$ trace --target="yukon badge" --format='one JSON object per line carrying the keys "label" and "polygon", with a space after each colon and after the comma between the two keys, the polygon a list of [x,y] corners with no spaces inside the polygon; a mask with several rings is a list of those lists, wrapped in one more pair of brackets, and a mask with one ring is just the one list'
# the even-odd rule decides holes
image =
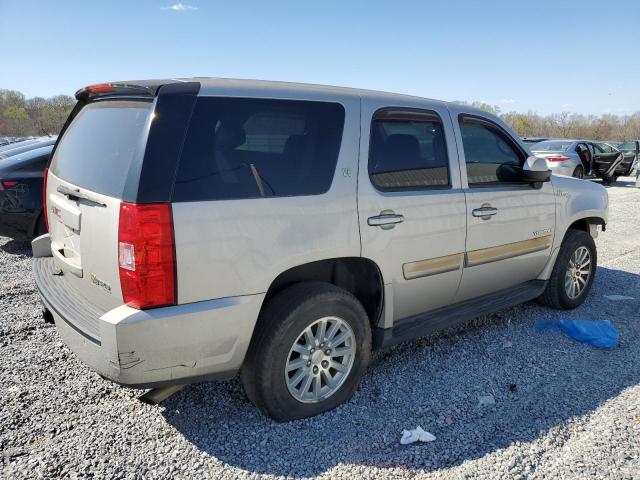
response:
{"label": "yukon badge", "polygon": [[111,293],[111,286],[107,283],[103,281],[98,278],[92,273],[91,275],[90,273],[90,279],[91,283],[97,286],[102,288],[109,293]]}
{"label": "yukon badge", "polygon": [[552,229],[550,228],[546,228],[541,230],[535,231],[533,233],[534,238],[543,237],[551,235],[552,231]]}

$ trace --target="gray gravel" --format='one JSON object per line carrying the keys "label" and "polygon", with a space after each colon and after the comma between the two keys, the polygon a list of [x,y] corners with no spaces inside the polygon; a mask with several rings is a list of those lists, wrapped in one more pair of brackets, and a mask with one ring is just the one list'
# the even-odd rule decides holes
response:
{"label": "gray gravel", "polygon": [[[74,477],[123,478],[271,478],[276,477],[375,478],[640,478],[640,191],[631,187],[632,179],[623,179],[610,189],[611,213],[609,228],[598,240],[600,266],[592,293],[586,304],[574,311],[558,312],[530,303],[473,321],[465,328],[404,345],[376,355],[356,396],[347,404],[317,418],[280,425],[260,415],[245,398],[238,381],[192,385],[156,408],[137,402],[138,391],[116,387],[89,370],[60,341],[54,328],[41,321],[37,295],[31,279],[29,245],[0,237],[0,478]],[[619,349],[603,351],[584,346],[556,332],[535,333],[534,320],[563,318],[611,319],[620,331]],[[403,446],[399,442],[402,431],[419,425],[437,436],[436,442]],[[631,295],[636,300],[614,302],[604,298],[608,294]],[[496,403],[481,406],[478,398],[492,396]]]}

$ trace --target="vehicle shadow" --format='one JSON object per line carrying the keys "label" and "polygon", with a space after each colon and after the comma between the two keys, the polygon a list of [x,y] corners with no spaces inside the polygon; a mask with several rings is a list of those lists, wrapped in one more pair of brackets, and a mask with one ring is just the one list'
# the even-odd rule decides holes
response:
{"label": "vehicle shadow", "polygon": [[[165,419],[199,449],[227,464],[254,473],[290,476],[317,476],[340,464],[350,464],[398,468],[413,471],[449,468],[520,442],[530,442],[549,433],[556,435],[569,420],[588,414],[625,389],[640,383],[640,299],[613,302],[604,296],[613,293],[632,296],[640,290],[640,275],[599,267],[589,300],[574,311],[555,311],[532,302],[475,320],[463,327],[375,354],[359,390],[350,402],[332,411],[310,419],[279,424],[265,417],[246,399],[238,381],[191,385],[163,403]],[[578,343],[558,331],[535,332],[534,321],[561,319],[610,319],[620,331],[620,343],[616,350],[600,350]],[[434,434],[436,442],[403,446],[398,442],[403,429],[414,428],[418,425]],[[478,395],[493,394],[495,406],[479,406]]]}
{"label": "vehicle shadow", "polygon": [[[635,189],[635,179],[631,180],[624,180],[618,179],[615,184],[610,186],[629,188],[630,187],[634,187]],[[632,177],[628,177],[626,178],[630,178]]]}
{"label": "vehicle shadow", "polygon": [[0,250],[6,253],[11,255],[32,256],[32,252],[31,243],[28,241],[22,241],[6,238],[0,237]]}

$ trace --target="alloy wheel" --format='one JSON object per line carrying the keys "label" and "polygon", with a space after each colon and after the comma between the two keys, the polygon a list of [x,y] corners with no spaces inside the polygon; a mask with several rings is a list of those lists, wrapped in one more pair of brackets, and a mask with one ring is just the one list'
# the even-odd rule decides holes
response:
{"label": "alloy wheel", "polygon": [[337,392],[349,375],[354,362],[356,350],[356,342],[354,332],[347,322],[338,317],[324,317],[311,324],[300,333],[290,350],[288,355],[284,373],[287,386],[289,393],[297,400],[304,403],[317,403],[327,398]]}
{"label": "alloy wheel", "polygon": [[586,287],[590,278],[592,268],[591,255],[587,247],[581,246],[576,249],[570,259],[565,277],[565,291],[568,297],[573,300],[580,296]]}

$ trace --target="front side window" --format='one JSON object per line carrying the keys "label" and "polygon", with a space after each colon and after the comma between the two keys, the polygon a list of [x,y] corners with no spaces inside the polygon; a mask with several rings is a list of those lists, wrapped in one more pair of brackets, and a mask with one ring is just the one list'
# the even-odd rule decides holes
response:
{"label": "front side window", "polygon": [[177,202],[310,195],[322,194],[329,190],[333,177],[341,143],[345,112],[340,104],[323,102],[259,99],[201,97],[197,101],[186,138],[175,184],[173,200]]}
{"label": "front side window", "polygon": [[460,127],[465,158],[468,182],[469,186],[478,186],[505,183],[517,183],[521,182],[522,165],[524,161],[524,155],[515,147],[506,134],[496,127],[466,118],[460,120]]}
{"label": "front side window", "polygon": [[403,119],[401,109],[390,116],[384,112],[374,115],[371,127],[371,137],[369,155],[369,172],[371,180],[375,187],[382,191],[415,190],[434,188],[441,188],[449,186],[449,170],[443,126],[438,116],[430,112],[420,115],[413,111]]}

